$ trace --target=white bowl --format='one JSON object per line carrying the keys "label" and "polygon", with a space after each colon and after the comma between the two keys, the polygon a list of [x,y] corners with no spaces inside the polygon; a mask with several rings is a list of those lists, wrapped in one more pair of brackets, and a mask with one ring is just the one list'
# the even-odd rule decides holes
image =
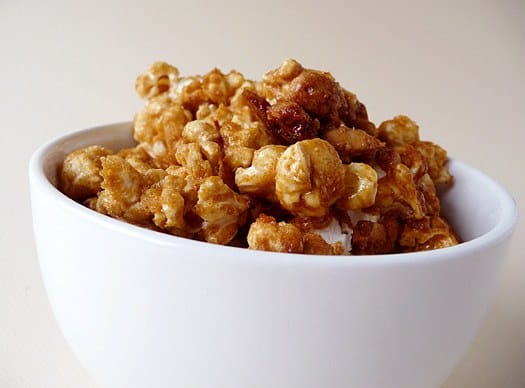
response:
{"label": "white bowl", "polygon": [[215,245],[175,237],[136,227],[94,212],[66,197],[55,188],[56,169],[68,152],[87,145],[100,144],[116,149],[133,144],[130,123],[118,123],[84,130],[53,140],[36,151],[30,163],[30,180],[35,238],[44,282],[57,321],[71,347],[83,364],[104,387],[115,388],[155,387],[206,388],[414,388],[437,387],[446,379],[472,339],[486,312],[511,235],[517,222],[517,207],[507,191],[484,174],[456,160],[451,160],[449,166],[456,179],[455,186],[441,198],[444,212],[466,242],[454,247],[424,252],[389,255],[342,257],[270,253]]}

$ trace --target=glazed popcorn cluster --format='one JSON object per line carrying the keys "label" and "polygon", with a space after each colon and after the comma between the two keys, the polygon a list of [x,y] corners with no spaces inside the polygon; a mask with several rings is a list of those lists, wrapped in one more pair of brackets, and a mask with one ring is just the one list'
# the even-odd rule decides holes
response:
{"label": "glazed popcorn cluster", "polygon": [[440,216],[440,202],[436,192],[437,187],[452,184],[452,178],[446,167],[447,155],[441,147],[431,142],[420,140],[418,125],[407,116],[397,116],[376,126],[369,120],[366,108],[353,93],[341,87],[329,73],[305,68],[295,60],[288,59],[276,69],[266,73],[260,81],[249,80],[236,70],[225,74],[216,68],[203,76],[180,77],[178,69],[164,62],[155,62],[148,71],[137,78],[135,89],[146,105],[134,118],[135,147],[115,151],[96,144],[73,152],[65,158],[59,174],[60,189],[68,196],[101,213],[144,227],[178,236],[216,243],[269,251],[317,254],[377,254],[425,250],[456,245],[458,240],[448,223]]}

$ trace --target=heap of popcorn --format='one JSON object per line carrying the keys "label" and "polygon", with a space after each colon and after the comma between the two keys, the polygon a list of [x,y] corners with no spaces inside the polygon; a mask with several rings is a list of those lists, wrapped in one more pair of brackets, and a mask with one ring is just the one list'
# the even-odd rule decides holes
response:
{"label": "heap of popcorn", "polygon": [[161,232],[208,242],[268,251],[330,255],[353,254],[378,254],[427,250],[455,245],[460,241],[441,214],[437,188],[451,185],[453,180],[447,169],[446,151],[432,142],[420,141],[418,125],[406,116],[398,116],[377,126],[369,120],[366,108],[353,93],[341,87],[329,73],[305,68],[295,60],[287,59],[279,67],[266,73],[260,81],[249,80],[236,70],[225,74],[216,68],[203,76],[181,77],[177,68],[163,62],[155,62],[148,71],[137,78],[135,89],[146,105],[134,118],[135,147],[115,151],[96,144],[67,154],[59,173],[59,187],[66,195],[96,211],[127,222]]}

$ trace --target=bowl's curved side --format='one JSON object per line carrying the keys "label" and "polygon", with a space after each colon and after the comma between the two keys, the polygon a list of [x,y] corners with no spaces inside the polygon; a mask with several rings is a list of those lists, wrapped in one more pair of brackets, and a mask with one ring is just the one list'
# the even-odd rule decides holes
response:
{"label": "bowl's curved side", "polygon": [[[446,378],[472,338],[486,310],[508,242],[509,233],[496,238],[427,254],[391,256],[391,260],[373,258],[337,258],[279,255],[222,247],[154,234],[89,211],[58,193],[46,178],[68,147],[51,144],[32,160],[30,176],[35,236],[44,283],[57,320],[67,340],[79,358],[102,384],[114,388],[186,386],[196,388],[270,387],[274,388],[367,387],[436,387]],[[126,129],[121,125],[117,131],[124,141]]]}

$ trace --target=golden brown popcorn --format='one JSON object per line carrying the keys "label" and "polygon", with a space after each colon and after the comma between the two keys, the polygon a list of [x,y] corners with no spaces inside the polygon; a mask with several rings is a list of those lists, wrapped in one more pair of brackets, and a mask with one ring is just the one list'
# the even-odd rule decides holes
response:
{"label": "golden brown popcorn", "polygon": [[419,179],[428,172],[428,166],[426,161],[421,153],[417,149],[414,145],[407,144],[400,146],[394,146],[393,149],[398,153],[400,157],[400,161],[405,165],[410,168],[415,180]]}
{"label": "golden brown popcorn", "polygon": [[198,193],[198,200],[195,209],[196,214],[203,219],[202,228],[203,237],[206,241],[219,244],[228,244],[235,236],[239,227],[245,223],[249,204],[248,200],[243,196],[233,191],[217,176],[212,176],[204,180],[200,186]]}
{"label": "golden brown popcorn", "polygon": [[399,239],[399,243],[403,251],[415,251],[435,249],[452,246],[458,244],[458,240],[447,223],[440,217],[436,215],[434,216],[427,216],[418,220],[408,220],[404,225]]}
{"label": "golden brown popcorn", "polygon": [[231,98],[239,87],[244,83],[244,77],[238,72],[233,70],[225,75],[219,69],[215,68],[203,76],[175,77],[169,84],[169,88],[167,88],[169,98],[181,104],[194,115],[202,104],[212,104],[217,105],[221,104],[228,105]]}
{"label": "golden brown popcorn", "polygon": [[347,102],[346,97],[342,89],[332,76],[328,73],[314,70],[303,70],[300,74],[291,81],[287,95],[290,100],[299,104],[307,112],[313,117],[330,123],[335,126],[340,124],[339,111],[345,110]]}
{"label": "golden brown popcorn", "polygon": [[371,136],[363,130],[359,129],[349,128],[342,123],[339,127],[326,129],[322,134],[321,137],[330,143],[337,151],[342,161],[346,163],[350,163],[356,158],[373,159],[377,151],[383,147],[385,144],[375,137]]}
{"label": "golden brown popcorn", "polygon": [[[208,119],[196,120],[187,123],[182,132],[182,140],[187,143],[198,144],[202,155],[210,164],[213,171],[213,175],[218,175],[225,179],[227,175],[224,170],[223,159],[224,161],[223,153],[219,144],[220,140],[220,136],[211,115]],[[181,144],[176,147],[179,148],[185,148]],[[184,165],[183,161],[177,160],[182,164]],[[177,150],[177,154],[182,151]]]}
{"label": "golden brown popcorn", "polygon": [[[126,160],[119,156],[115,155],[110,155],[102,158],[102,168],[100,174],[103,179],[101,186],[102,190],[99,193],[96,207],[97,211],[119,218],[126,218],[126,213],[131,207],[139,202],[145,185],[142,175],[129,164]],[[134,214],[137,209],[132,209]],[[134,217],[131,213],[129,217]]]}
{"label": "golden brown popcorn", "polygon": [[167,174],[164,179],[148,188],[141,197],[141,202],[145,209],[153,215],[153,221],[155,225],[162,229],[167,229],[177,235],[181,235],[181,233],[186,227],[186,223],[184,219],[185,211],[185,201],[180,190],[180,182],[173,176]]}
{"label": "golden brown popcorn", "polygon": [[337,202],[337,207],[346,210],[357,210],[370,207],[374,205],[377,191],[378,183],[377,173],[370,165],[363,163],[353,163],[345,165],[344,191],[341,197]]}
{"label": "golden brown popcorn", "polygon": [[200,105],[199,106],[195,114],[195,119],[198,120],[202,120],[209,119],[213,117],[213,115],[217,109],[217,106],[213,104],[208,103],[204,103]]}
{"label": "golden brown popcorn", "polygon": [[239,167],[247,168],[251,164],[254,151],[266,145],[275,144],[275,139],[267,130],[265,126],[262,122],[253,119],[249,107],[246,106],[242,111],[233,113],[231,120],[220,127],[220,134],[224,147],[225,163],[234,171]]}
{"label": "golden brown popcorn", "polygon": [[147,72],[138,76],[135,85],[135,90],[140,97],[144,99],[150,99],[169,90],[171,86],[177,82],[179,77],[179,72],[177,68],[165,62],[154,62],[148,72]]}
{"label": "golden brown popcorn", "polygon": [[257,197],[262,197],[274,202],[278,202],[275,192],[276,165],[279,158],[286,149],[286,147],[281,145],[268,145],[260,148],[254,154],[251,166],[248,168],[238,168],[235,173],[235,183],[241,193],[248,194]]}
{"label": "golden brown popcorn", "polygon": [[197,111],[198,107],[202,104],[211,102],[202,85],[202,76],[191,76],[189,77],[181,77],[178,81],[178,83],[171,88],[169,96],[172,100],[176,101],[193,114]]}
{"label": "golden brown popcorn", "polygon": [[244,96],[254,114],[277,139],[281,144],[288,145],[293,144],[298,141],[309,139],[317,137],[317,133],[320,126],[319,120],[310,117],[299,104],[289,101],[278,101],[271,105],[266,100],[250,90],[244,90]]}
{"label": "golden brown popcorn", "polygon": [[402,217],[420,219],[425,215],[418,199],[418,192],[410,169],[399,162],[394,168],[378,181],[378,187],[376,197],[375,206],[379,208],[383,214],[394,210],[400,212]]}
{"label": "golden brown popcorn", "polygon": [[426,215],[439,215],[440,211],[440,202],[436,190],[434,183],[431,178],[429,174],[425,174],[416,181],[416,185],[418,192],[418,200],[422,209]]}
{"label": "golden brown popcorn", "polygon": [[357,96],[353,93],[343,88],[342,88],[346,101],[338,112],[341,120],[345,125],[351,128],[363,130],[370,135],[376,137],[379,132],[374,123],[368,120],[368,113],[365,105],[357,99]]}
{"label": "golden brown popcorn", "polygon": [[144,174],[148,171],[152,169],[157,169],[158,167],[153,158],[149,155],[144,146],[138,144],[137,146],[120,150],[117,155],[123,158],[134,168],[142,174]]}
{"label": "golden brown popcorn", "polygon": [[420,152],[428,167],[428,173],[436,185],[449,185],[453,182],[453,178],[448,170],[447,166],[446,166],[448,159],[446,151],[438,145],[428,141],[422,141],[415,144],[415,148]]}
{"label": "golden brown popcorn", "polygon": [[74,151],[66,156],[59,175],[59,185],[61,190],[68,196],[76,200],[83,200],[96,195],[100,188],[102,180],[100,173],[102,166],[101,159],[104,157],[113,153],[112,151],[104,147],[94,145]]}
{"label": "golden brown popcorn", "polygon": [[328,255],[341,255],[345,253],[343,245],[340,241],[332,244],[328,243],[323,237],[316,233],[307,232],[302,236],[303,240],[303,253],[307,254]]}
{"label": "golden brown popcorn", "polygon": [[237,71],[232,71],[225,76],[218,68],[214,68],[203,77],[202,84],[210,102],[216,105],[222,104],[227,105],[231,97],[235,93],[236,89],[240,87],[244,81],[244,77]]}
{"label": "golden brown popcorn", "polygon": [[396,242],[398,238],[399,230],[399,222],[395,214],[391,213],[386,215],[378,222],[364,220],[357,222],[353,229],[352,238],[352,253],[357,254],[382,254],[392,252],[396,247]]}
{"label": "golden brown popcorn", "polygon": [[196,142],[200,143],[207,142],[217,142],[219,139],[219,133],[212,121],[211,124],[209,120],[202,119],[188,122],[184,127],[182,133],[182,138],[187,142]]}
{"label": "golden brown popcorn", "polygon": [[156,162],[159,167],[165,168],[172,164],[176,163],[174,150],[178,141],[181,137],[183,129],[187,122],[192,119],[190,112],[184,109],[182,105],[167,100],[159,99],[154,99],[146,104],[142,111],[138,112],[135,116],[134,121],[134,139],[141,144],[145,150]]}
{"label": "golden brown popcorn", "polygon": [[202,180],[191,174],[191,171],[184,167],[180,166],[172,166],[166,169],[166,173],[177,178],[177,190],[181,193],[185,200],[185,213],[189,212],[197,202],[199,186]]}
{"label": "golden brown popcorn", "polygon": [[[245,92],[247,90],[257,94],[257,84],[254,82],[249,80],[245,80],[237,89],[232,97],[231,96],[229,107],[232,111],[236,112],[240,112],[245,109],[248,103],[246,99]],[[251,117],[251,121],[255,119],[255,117]]]}
{"label": "golden brown popcorn", "polygon": [[201,151],[201,146],[195,142],[190,143],[178,143],[175,155],[178,163],[183,166],[186,167],[190,174],[199,179],[203,179],[210,176],[214,175],[214,170],[212,164]]}
{"label": "golden brown popcorn", "polygon": [[329,207],[338,200],[344,189],[344,182],[345,170],[336,151],[328,142],[318,138],[298,142],[288,147],[278,160],[276,179],[276,193],[282,207],[294,215],[305,216],[323,216],[329,212]]}
{"label": "golden brown popcorn", "polygon": [[303,71],[302,65],[294,59],[286,59],[278,68],[270,71],[263,75],[262,80],[257,86],[258,91],[267,101],[274,102],[286,95],[288,95],[290,82]]}
{"label": "golden brown popcorn", "polygon": [[277,222],[274,217],[261,214],[250,226],[247,238],[248,245],[250,249],[278,252],[295,253],[303,253],[303,244],[302,233],[297,227],[292,224],[287,223],[283,221]]}
{"label": "golden brown popcorn", "polygon": [[419,142],[419,126],[407,116],[399,115],[390,120],[384,121],[378,128],[379,133],[378,135],[380,139],[384,141],[390,146],[402,146],[408,144],[414,144]]}
{"label": "golden brown popcorn", "polygon": [[120,150],[115,154],[104,147],[94,146],[75,151],[66,157],[58,175],[59,187],[63,192],[91,209],[146,228],[179,236],[234,246],[274,251],[324,255],[375,254],[433,249],[457,244],[459,240],[441,215],[437,186],[452,183],[446,151],[432,142],[419,140],[419,126],[406,116],[396,116],[377,127],[369,119],[367,108],[354,93],[343,88],[330,73],[306,68],[293,59],[287,59],[277,68],[266,73],[260,81],[249,80],[235,70],[225,73],[216,68],[203,75],[180,76],[177,68],[164,62],[156,62],[136,80],[135,89],[146,105],[134,116],[134,136],[137,146]]}

